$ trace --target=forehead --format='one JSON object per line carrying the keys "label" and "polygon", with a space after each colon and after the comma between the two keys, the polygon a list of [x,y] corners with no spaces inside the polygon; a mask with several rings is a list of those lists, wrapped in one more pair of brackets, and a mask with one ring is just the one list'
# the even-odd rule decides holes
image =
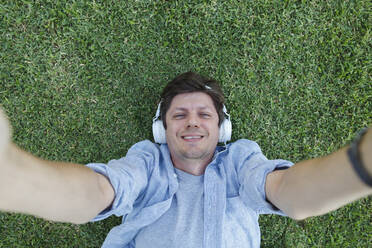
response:
{"label": "forehead", "polygon": [[199,109],[210,109],[211,111],[215,111],[215,109],[214,104],[212,99],[208,94],[201,92],[194,92],[190,93],[184,93],[176,95],[172,100],[170,106],[169,111],[182,110],[182,109],[186,110]]}

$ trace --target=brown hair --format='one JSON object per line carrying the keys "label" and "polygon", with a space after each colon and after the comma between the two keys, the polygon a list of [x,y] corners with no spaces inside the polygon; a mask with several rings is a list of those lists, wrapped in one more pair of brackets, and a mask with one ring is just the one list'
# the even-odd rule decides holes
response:
{"label": "brown hair", "polygon": [[167,127],[166,125],[165,116],[170,106],[173,99],[176,95],[184,93],[201,92],[208,94],[212,99],[219,118],[219,122],[218,125],[220,125],[224,119],[223,106],[224,101],[224,97],[221,89],[218,82],[216,80],[207,78],[196,73],[190,71],[179,75],[166,85],[161,95],[161,108],[160,106],[161,119],[165,128]]}

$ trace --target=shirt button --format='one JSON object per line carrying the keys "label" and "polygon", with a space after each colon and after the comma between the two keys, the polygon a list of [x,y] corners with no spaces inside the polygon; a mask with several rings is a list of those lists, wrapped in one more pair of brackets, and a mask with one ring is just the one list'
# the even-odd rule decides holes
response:
{"label": "shirt button", "polygon": [[177,174],[174,173],[173,175],[176,179],[177,178]]}

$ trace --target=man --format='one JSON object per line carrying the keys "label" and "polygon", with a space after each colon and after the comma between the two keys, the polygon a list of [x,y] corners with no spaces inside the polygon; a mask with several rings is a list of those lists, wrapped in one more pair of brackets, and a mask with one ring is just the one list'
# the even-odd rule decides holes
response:
{"label": "man", "polygon": [[30,214],[50,220],[77,223],[101,220],[111,215],[123,216],[123,223],[110,231],[104,243],[103,247],[251,247],[260,247],[260,234],[258,223],[259,214],[273,214],[286,215],[295,219],[301,219],[326,213],[372,193],[372,157],[372,134],[369,130],[351,147],[341,149],[328,156],[305,161],[296,164],[283,160],[267,160],[256,143],[248,140],[239,140],[224,146],[217,146],[219,141],[226,142],[229,138],[231,130],[221,90],[216,81],[188,71],[178,76],[165,87],[153,127],[155,139],[160,145],[145,140],[132,146],[125,157],[102,164],[93,163],[86,166],[67,163],[44,161],[24,152],[9,141],[10,133],[4,117],[0,121],[0,170],[0,210]]}

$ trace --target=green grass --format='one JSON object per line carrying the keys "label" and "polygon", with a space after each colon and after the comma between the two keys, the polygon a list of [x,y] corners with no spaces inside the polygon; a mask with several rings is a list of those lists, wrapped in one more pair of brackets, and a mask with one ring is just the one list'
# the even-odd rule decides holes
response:
{"label": "green grass", "polygon": [[[191,70],[216,78],[222,83],[233,124],[233,139],[248,138],[257,141],[267,157],[288,159],[294,162],[328,154],[349,143],[357,130],[372,123],[371,47],[370,1],[122,1],[0,1],[0,102],[8,115],[14,130],[14,141],[23,148],[42,158],[82,163],[103,162],[124,156],[129,147],[140,140],[152,138],[151,123],[162,87],[177,74]],[[276,216],[261,216],[260,221],[262,232],[262,247],[367,247],[372,241],[371,215],[372,201],[370,196],[326,215],[299,222]],[[0,247],[100,247],[109,229],[120,223],[120,219],[112,217],[105,221],[78,226],[51,222],[24,215],[0,213]]]}

